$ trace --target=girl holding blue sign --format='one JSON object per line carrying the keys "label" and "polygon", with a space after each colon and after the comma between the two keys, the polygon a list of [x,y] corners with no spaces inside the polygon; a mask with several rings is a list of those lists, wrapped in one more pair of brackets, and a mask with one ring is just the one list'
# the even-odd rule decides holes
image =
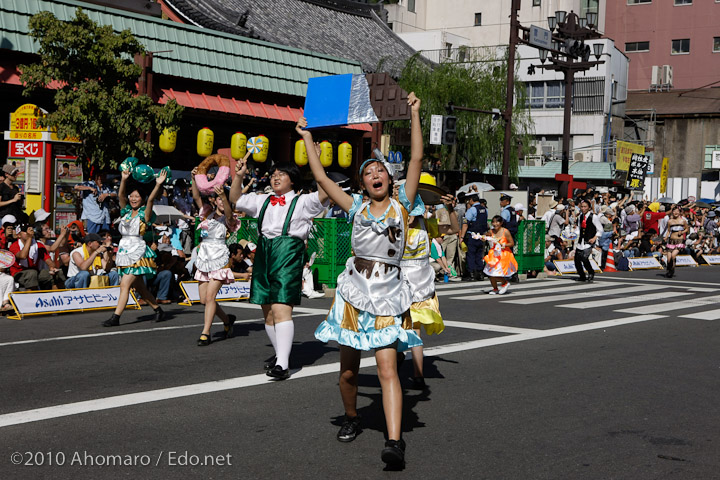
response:
{"label": "girl holding blue sign", "polygon": [[216,297],[222,285],[234,283],[234,275],[229,266],[230,252],[226,243],[227,231],[237,231],[239,225],[234,216],[232,207],[228,201],[223,184],[213,186],[216,198],[214,209],[210,201],[204,201],[195,178],[198,173],[198,166],[191,171],[192,181],[192,195],[199,212],[198,217],[200,221],[197,227],[200,232],[201,243],[198,247],[194,266],[196,270],[194,277],[199,283],[198,287],[200,302],[205,305],[203,330],[197,342],[197,346],[207,346],[212,342],[210,333],[213,320],[216,315],[223,321],[226,339],[231,337],[236,316],[228,314],[217,304]]}
{"label": "girl holding blue sign", "polygon": [[408,97],[408,103],[411,107],[411,156],[405,182],[399,189],[398,201],[392,198],[393,189],[390,164],[376,159],[364,160],[359,171],[362,185],[370,200],[363,203],[363,195],[348,195],[326,174],[318,157],[314,152],[312,134],[304,129],[308,122],[303,118],[299,119],[296,130],[304,140],[312,173],[318,184],[338,206],[347,212],[352,223],[352,249],[355,256],[348,259],[345,269],[338,278],[334,303],[327,317],[316,330],[315,337],[324,342],[335,341],[340,345],[340,374],[339,385],[345,411],[345,420],[336,438],[342,442],[349,442],[355,439],[360,430],[360,417],[357,411],[358,373],[362,351],[374,349],[378,375],[381,384],[388,439],[381,454],[381,459],[393,469],[404,465],[405,442],[402,438],[402,389],[397,371],[398,351],[422,345],[422,341],[414,331],[409,310],[413,299],[410,287],[400,268],[408,230],[408,217],[413,208],[419,183],[423,153],[423,144],[419,113],[420,101],[412,92]]}

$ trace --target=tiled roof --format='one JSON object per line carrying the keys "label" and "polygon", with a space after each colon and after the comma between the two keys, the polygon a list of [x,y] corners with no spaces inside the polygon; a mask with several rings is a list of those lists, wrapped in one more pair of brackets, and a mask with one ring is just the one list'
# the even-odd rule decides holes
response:
{"label": "tiled roof", "polygon": [[359,61],[366,72],[386,71],[395,76],[399,75],[406,61],[415,51],[388,28],[376,13],[377,7],[344,0],[276,0],[270,1],[236,0],[163,0],[164,4],[173,8],[190,21],[207,27],[254,37],[277,43]]}
{"label": "tiled roof", "polygon": [[31,16],[41,11],[49,11],[62,20],[74,19],[76,7],[81,7],[90,18],[103,25],[112,25],[116,31],[129,29],[147,49],[155,52],[172,51],[154,54],[154,73],[182,78],[304,97],[308,78],[319,76],[349,73],[361,73],[360,65],[352,60],[337,58],[288,46],[207,29],[73,0],[2,0],[0,28],[0,52],[4,49],[27,53],[37,53],[39,45],[28,34],[28,21]]}
{"label": "tiled roof", "polygon": [[688,91],[652,92],[628,92],[626,107],[627,115],[634,116],[648,114],[650,109],[654,109],[657,115],[720,115],[720,87],[706,88]]}

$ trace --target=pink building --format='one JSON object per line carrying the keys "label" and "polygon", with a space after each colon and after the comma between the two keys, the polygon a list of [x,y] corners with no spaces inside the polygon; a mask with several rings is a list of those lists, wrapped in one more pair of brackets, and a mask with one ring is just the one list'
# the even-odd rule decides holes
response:
{"label": "pink building", "polygon": [[[617,47],[630,58],[628,90],[648,90],[652,84],[672,84],[672,89],[692,89],[720,81],[720,0],[608,0],[606,4],[605,35],[615,41]],[[664,64],[672,67],[671,76],[663,69]],[[653,66],[659,67],[653,76]]]}

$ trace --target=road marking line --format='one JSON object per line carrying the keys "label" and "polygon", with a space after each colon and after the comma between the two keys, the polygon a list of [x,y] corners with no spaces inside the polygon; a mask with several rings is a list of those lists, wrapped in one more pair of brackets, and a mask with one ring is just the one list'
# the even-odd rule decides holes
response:
{"label": "road marking line", "polygon": [[669,284],[678,283],[690,284],[695,285],[707,285],[715,287],[713,290],[717,290],[717,283],[707,282],[698,282],[678,280],[672,280],[668,279],[664,280],[658,279],[638,279],[623,277],[619,278],[615,278],[608,276],[604,276],[603,279],[606,280],[616,282],[614,281],[627,282],[657,282]]}
{"label": "road marking line", "polygon": [[720,302],[720,295],[717,296],[707,297],[686,301],[667,303],[663,303],[630,308],[627,309],[613,310],[617,312],[635,314],[650,314],[683,309],[696,308],[707,305],[714,305]]}
{"label": "road marking line", "polygon": [[[75,335],[70,336],[56,337],[0,343],[0,347],[27,344],[39,343],[55,341],[79,339],[117,335],[132,334],[140,333],[144,334],[155,331],[167,331],[172,330],[203,327],[203,324],[194,324],[190,325],[161,327],[145,329],[123,330],[117,330],[100,333]],[[244,320],[239,320],[234,323],[239,324],[259,322],[264,322],[264,318]],[[302,317],[315,316],[314,314],[299,314],[292,317]],[[213,325],[218,326],[224,325],[222,322],[214,322]]]}
{"label": "road marking line", "polygon": [[[609,306],[612,305],[621,305],[646,301],[661,300],[668,298],[682,296],[692,295],[692,292],[665,292],[661,293],[625,297],[612,299],[604,299],[570,304],[554,305],[557,307],[563,308],[584,309]],[[661,288],[670,288],[668,287],[658,287]]]}
{"label": "road marking line", "polygon": [[[597,297],[615,295],[625,295],[629,293],[652,290],[657,290],[657,287],[640,286],[636,287],[625,287],[612,290],[608,290],[588,292],[580,292],[563,295],[556,295],[548,297],[530,298],[514,300],[504,300],[500,303],[522,304],[525,305],[533,304],[546,303],[558,301],[574,300],[578,300],[585,296]],[[607,287],[605,284],[601,287]]]}
{"label": "road marking line", "polygon": [[[512,296],[531,295],[542,295],[547,293],[572,291],[577,290],[581,290],[605,288],[610,285],[600,282],[578,284],[573,282],[574,283],[564,286],[558,286],[551,288],[540,288],[533,290],[522,291],[518,292],[518,288],[511,285],[509,291]],[[485,288],[483,294],[479,295],[474,295],[459,297],[452,297],[453,300],[491,300],[499,297],[488,295],[487,292],[491,288]],[[617,284],[611,284],[614,286]]]}
{"label": "road marking line", "polygon": [[[215,392],[268,384],[274,381],[264,374],[243,377],[161,389],[103,398],[16,412],[0,415],[0,428],[15,425],[104,410]],[[435,347],[426,348],[424,352],[426,356],[435,356],[493,346],[585,331],[609,328],[622,325],[653,320],[666,317],[663,315],[635,315],[633,316],[598,322],[546,330],[540,330],[488,339],[464,342]],[[290,381],[328,373],[337,374],[339,367],[339,362],[328,364],[304,367],[290,377]],[[361,359],[360,368],[376,366],[374,356]]]}
{"label": "road marking line", "polygon": [[445,326],[478,330],[499,332],[513,334],[531,333],[539,330],[536,329],[528,329],[498,325],[484,324],[479,324],[466,322],[448,321],[444,321]]}
{"label": "road marking line", "polygon": [[715,310],[710,310],[702,312],[698,312],[684,315],[681,315],[680,318],[686,318],[704,320],[716,320],[720,319],[720,308]]}

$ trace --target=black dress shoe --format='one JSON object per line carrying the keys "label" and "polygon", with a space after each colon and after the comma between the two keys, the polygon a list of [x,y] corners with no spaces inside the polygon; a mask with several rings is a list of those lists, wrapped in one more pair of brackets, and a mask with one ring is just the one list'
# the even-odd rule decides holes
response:
{"label": "black dress shoe", "polygon": [[264,370],[268,371],[272,369],[276,365],[277,357],[274,355],[264,361]]}
{"label": "black dress shoe", "polygon": [[412,377],[412,388],[418,390],[424,390],[428,387],[427,386],[424,380],[424,377]]}
{"label": "black dress shoe", "polygon": [[594,279],[594,273],[592,273],[588,275],[587,281],[588,283],[592,283]]}
{"label": "black dress shoe", "polygon": [[275,365],[273,368],[266,372],[267,376],[280,380],[284,380],[290,378],[289,369],[284,369],[279,365]]}
{"label": "black dress shoe", "polygon": [[578,282],[586,282],[587,280],[587,278],[585,277],[580,277],[573,279]]}
{"label": "black dress shoe", "polygon": [[400,468],[404,466],[405,442],[401,439],[397,441],[393,440],[387,440],[381,454],[382,461],[392,468]]}
{"label": "black dress shoe", "polygon": [[155,314],[155,322],[161,322],[165,320],[165,313],[162,308],[158,306],[158,308],[154,310]]}
{"label": "black dress shoe", "polygon": [[115,314],[113,314],[110,319],[109,319],[102,323],[102,326],[106,327],[110,327],[119,326],[119,316]]}
{"label": "black dress shoe", "polygon": [[203,332],[197,342],[198,347],[199,346],[207,346],[211,344],[212,343],[211,336],[210,334],[204,334]]}

